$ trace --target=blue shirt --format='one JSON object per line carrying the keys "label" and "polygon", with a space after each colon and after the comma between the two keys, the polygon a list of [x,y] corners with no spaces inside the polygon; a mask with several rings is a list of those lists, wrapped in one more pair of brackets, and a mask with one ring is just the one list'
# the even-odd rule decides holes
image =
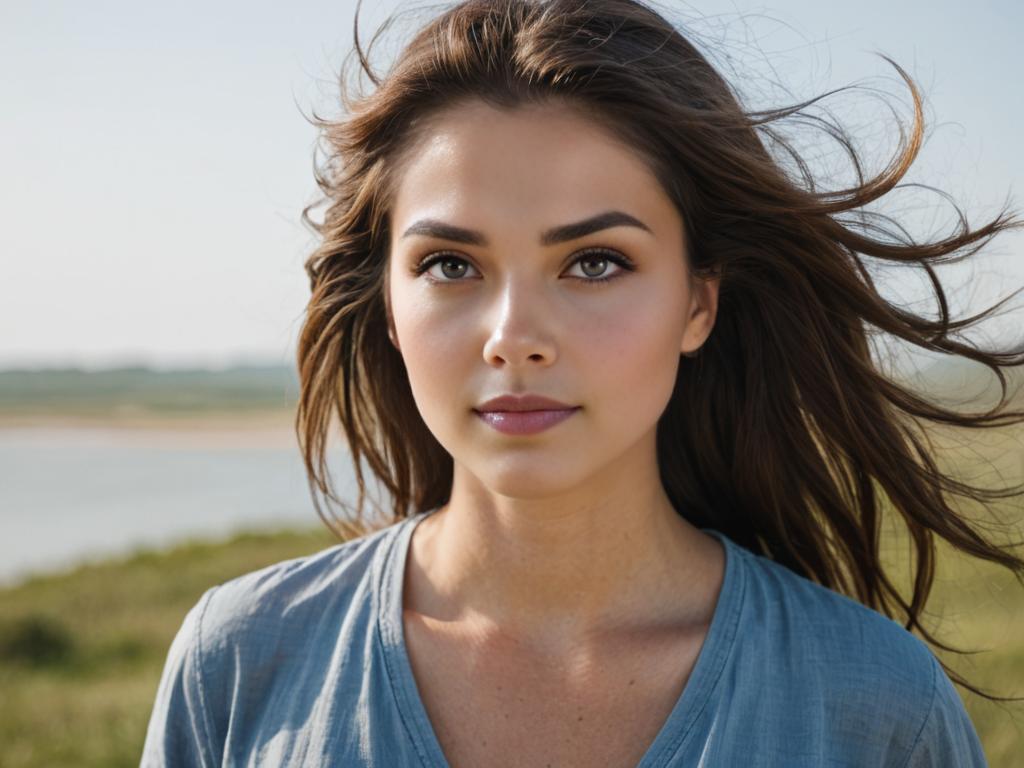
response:
{"label": "blue shirt", "polygon": [[[188,613],[169,650],[148,727],[142,766],[353,766],[446,768],[447,764],[419,694],[403,640],[402,591],[406,555],[414,526],[431,512],[425,512],[318,553],[277,563],[208,589]],[[743,548],[718,531],[703,529],[724,543],[726,557],[724,579],[709,630],[685,688],[638,766],[718,767],[939,766],[966,768],[986,765],[981,744],[955,689],[926,644],[884,615],[798,575],[778,563]]]}

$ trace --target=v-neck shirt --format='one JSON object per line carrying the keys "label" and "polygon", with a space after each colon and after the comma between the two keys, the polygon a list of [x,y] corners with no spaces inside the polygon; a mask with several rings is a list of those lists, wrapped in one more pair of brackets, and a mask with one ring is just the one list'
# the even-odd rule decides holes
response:
{"label": "v-neck shirt", "polygon": [[[318,553],[280,562],[209,588],[187,614],[170,647],[147,730],[142,766],[349,766],[449,768],[413,676],[403,629],[403,586],[412,532],[432,509]],[[964,766],[986,766],[982,746],[956,690],[928,647],[895,621],[740,546],[716,529],[702,528],[724,545],[725,571],[711,623],[685,687],[636,768],[734,766]]]}

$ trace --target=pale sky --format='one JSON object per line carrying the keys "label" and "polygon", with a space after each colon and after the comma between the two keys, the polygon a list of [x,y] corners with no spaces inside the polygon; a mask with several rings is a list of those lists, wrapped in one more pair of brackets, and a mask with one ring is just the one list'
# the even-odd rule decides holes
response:
{"label": "pale sky", "polygon": [[[299,222],[300,211],[317,193],[312,174],[314,131],[301,112],[332,112],[335,75],[351,42],[354,2],[72,2],[7,2],[0,7],[0,206],[0,366],[77,364],[93,367],[127,363],[224,365],[244,359],[291,362],[308,288],[302,264],[315,242]],[[931,138],[908,180],[932,184],[953,194],[976,224],[996,213],[1007,195],[1024,212],[1024,151],[1018,126],[1024,125],[1024,56],[1020,40],[1024,11],[1016,0],[823,3],[805,1],[679,3],[663,0],[661,6],[708,17],[696,27],[702,38],[727,47],[745,90],[771,98],[771,77],[802,98],[859,80],[884,89],[905,106],[908,97],[892,69],[871,51],[890,53],[925,90]],[[1024,238],[1015,233],[992,242],[992,257],[979,263],[973,276],[957,271],[955,285],[968,285],[976,302],[989,302],[1024,284]],[[888,114],[860,94],[839,94],[826,101],[870,148],[894,147],[896,125],[876,122]],[[373,0],[363,4],[361,31],[364,42],[391,10],[427,4]],[[950,230],[955,219],[939,197],[929,194],[921,233]],[[896,277],[888,289],[902,297],[921,296],[921,281]],[[411,21],[388,32],[385,50],[394,52],[411,31]],[[1024,328],[1023,309],[991,328]],[[870,167],[879,171],[889,157],[875,152]],[[915,201],[905,195],[888,212]]]}

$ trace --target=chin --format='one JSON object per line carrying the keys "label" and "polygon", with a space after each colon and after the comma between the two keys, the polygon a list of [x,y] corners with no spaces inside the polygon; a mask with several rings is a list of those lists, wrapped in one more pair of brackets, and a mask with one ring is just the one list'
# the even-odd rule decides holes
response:
{"label": "chin", "polygon": [[489,491],[495,494],[510,498],[533,500],[566,494],[585,482],[585,478],[577,475],[579,467],[567,467],[559,468],[558,463],[537,456],[535,460],[518,460],[514,458],[500,461],[501,466],[481,467],[478,472],[473,472],[480,484]]}

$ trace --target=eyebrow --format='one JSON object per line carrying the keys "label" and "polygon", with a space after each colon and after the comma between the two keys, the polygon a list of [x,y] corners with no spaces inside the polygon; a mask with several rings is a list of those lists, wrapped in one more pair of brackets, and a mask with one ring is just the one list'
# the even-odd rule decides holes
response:
{"label": "eyebrow", "polygon": [[[599,214],[577,222],[554,227],[542,233],[539,243],[546,246],[574,240],[595,232],[618,226],[629,226],[639,228],[653,234],[652,230],[645,224],[636,218],[622,211],[613,210]],[[471,245],[486,246],[490,243],[482,232],[461,227],[430,218],[417,221],[404,232],[403,238],[415,235],[430,236]]]}

